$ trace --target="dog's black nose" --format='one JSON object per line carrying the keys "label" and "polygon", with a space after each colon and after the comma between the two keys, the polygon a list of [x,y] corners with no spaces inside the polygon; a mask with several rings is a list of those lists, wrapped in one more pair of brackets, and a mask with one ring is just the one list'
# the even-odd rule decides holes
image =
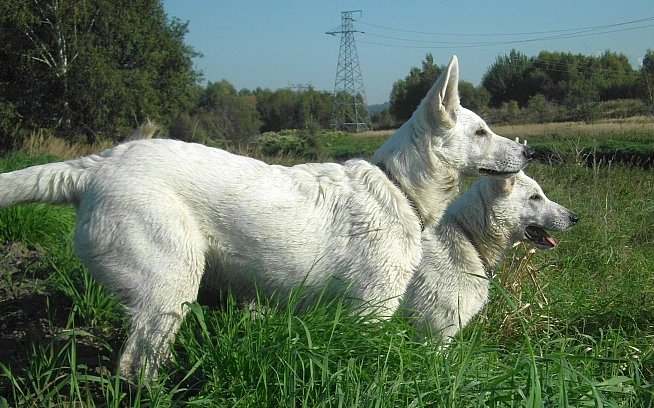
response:
{"label": "dog's black nose", "polygon": [[579,217],[575,214],[574,213],[570,213],[569,215],[569,219],[572,224],[576,224],[579,220]]}
{"label": "dog's black nose", "polygon": [[535,150],[532,148],[528,146],[525,146],[523,149],[523,155],[527,160],[531,160],[534,159],[535,155]]}

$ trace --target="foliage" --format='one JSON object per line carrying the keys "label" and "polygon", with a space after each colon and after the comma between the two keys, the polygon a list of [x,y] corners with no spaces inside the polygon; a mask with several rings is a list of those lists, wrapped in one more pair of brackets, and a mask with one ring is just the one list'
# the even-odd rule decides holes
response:
{"label": "foliage", "polygon": [[488,107],[490,99],[490,93],[482,86],[475,87],[472,83],[463,80],[459,82],[459,93],[461,105],[480,114],[482,114]]}
{"label": "foliage", "polygon": [[625,55],[607,51],[599,56],[589,56],[578,54],[542,51],[535,57],[529,57],[513,49],[508,55],[499,56],[483,77],[482,84],[491,93],[490,106],[498,107],[514,99],[523,108],[532,96],[540,94],[552,103],[563,104],[573,108],[601,101],[623,98],[632,98],[639,95],[637,74],[633,69]]}
{"label": "foliage", "polygon": [[316,124],[322,128],[329,128],[332,110],[332,94],[324,91],[319,91],[310,87],[304,90],[296,91],[289,89],[279,89],[274,91],[258,88],[252,92],[257,101],[257,107],[262,123],[261,131],[278,131],[284,129],[302,129]]}
{"label": "foliage", "polygon": [[444,67],[436,65],[432,54],[428,53],[422,63],[421,68],[413,67],[405,78],[396,81],[393,85],[390,97],[390,112],[397,121],[404,122],[410,117],[442,71]]}
{"label": "foliage", "polygon": [[324,152],[321,140],[325,131],[321,131],[316,127],[299,130],[295,129],[288,129],[277,132],[264,132],[257,140],[257,147],[261,154],[265,156],[292,156],[315,160],[323,157]]}
{"label": "foliage", "polygon": [[[134,127],[149,117],[165,125],[169,124],[169,119],[188,108],[191,102],[191,89],[197,78],[190,59],[196,54],[183,42],[188,25],[175,19],[169,21],[159,0],[120,1],[94,0],[75,1],[47,0],[34,1],[8,0],[0,3],[0,58],[3,62],[0,72],[0,102],[12,104],[18,117],[28,127],[57,129],[65,133],[82,132],[92,137],[98,132],[112,136],[121,129]],[[7,133],[7,125],[3,125],[3,130]]]}
{"label": "foliage", "polygon": [[[596,56],[558,52],[541,51],[537,56],[532,57],[512,49],[508,54],[499,56],[482,77],[482,84],[476,87],[467,81],[459,81],[459,91],[462,105],[484,115],[489,114],[494,120],[502,122],[525,122],[531,120],[542,122],[553,120],[574,120],[595,121],[604,114],[602,104],[607,101],[641,98],[651,104],[654,99],[654,53],[650,51],[645,55],[640,73],[633,69],[625,55],[608,51]],[[442,67],[436,65],[429,53],[422,64],[422,69],[413,67],[405,78],[394,83],[390,98],[390,112],[397,123],[407,120],[433,84]],[[644,114],[642,107],[633,106],[633,114]]]}
{"label": "foliage", "polygon": [[645,91],[643,95],[645,100],[647,100],[649,105],[652,107],[652,111],[654,112],[654,50],[648,49],[644,57],[643,57],[641,70],[640,72]]}
{"label": "foliage", "polygon": [[522,105],[526,104],[529,95],[525,80],[526,72],[529,66],[529,58],[524,54],[513,49],[508,55],[498,56],[496,60],[489,68],[482,80],[482,85],[490,94],[490,105],[497,107],[510,101],[515,101]]}
{"label": "foliage", "polygon": [[583,121],[591,122],[599,120],[622,119],[634,116],[647,115],[651,114],[651,110],[642,99],[619,99],[606,101],[581,103],[577,105],[569,106],[557,104],[546,99],[540,94],[536,94],[529,99],[526,107],[521,107],[514,101],[505,102],[498,108],[489,108],[483,112],[484,118],[490,123],[511,123],[515,124],[556,122]]}
{"label": "foliage", "polygon": [[390,129],[394,128],[398,126],[396,122],[390,112],[388,108],[378,111],[371,114],[371,122],[374,129]]}
{"label": "foliage", "polygon": [[227,81],[222,81],[214,84],[209,83],[204,91],[197,109],[200,119],[211,138],[236,143],[247,142],[257,135],[261,124],[256,107],[256,99],[252,96],[238,96]]}
{"label": "foliage", "polygon": [[174,121],[169,131],[169,137],[191,142],[197,142],[213,146],[237,145],[250,142],[258,134],[261,123],[256,106],[256,97],[238,95],[234,87],[226,79],[215,83],[209,82],[200,94],[197,105],[188,113],[184,112]]}
{"label": "foliage", "polygon": [[257,143],[262,154],[269,156],[286,155],[290,154],[302,157],[305,155],[306,147],[305,143],[296,130],[283,130],[278,132],[264,132],[258,139]]}

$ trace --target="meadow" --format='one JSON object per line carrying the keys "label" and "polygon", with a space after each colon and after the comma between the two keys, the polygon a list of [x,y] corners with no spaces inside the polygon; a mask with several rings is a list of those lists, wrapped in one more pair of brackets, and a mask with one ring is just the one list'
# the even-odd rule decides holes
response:
{"label": "meadow", "polygon": [[[306,311],[294,310],[301,291],[292,295],[287,307],[273,305],[254,312],[229,300],[214,308],[194,303],[174,345],[173,357],[155,382],[130,386],[116,374],[116,360],[126,335],[127,321],[119,304],[91,279],[72,252],[73,209],[43,205],[27,205],[0,210],[0,406],[105,406],[164,407],[184,405],[214,407],[406,407],[545,407],[654,407],[654,171],[618,160],[586,159],[593,148],[609,151],[612,143],[654,153],[654,126],[633,122],[601,125],[563,124],[497,127],[497,133],[512,137],[518,136],[561,156],[530,165],[527,172],[540,183],[549,197],[580,214],[581,222],[569,232],[555,234],[561,245],[553,251],[536,252],[521,244],[509,253],[493,282],[491,304],[444,350],[437,342],[419,338],[408,321],[397,316],[382,324],[352,309],[341,299],[324,299]],[[369,155],[389,133],[375,133],[366,135],[328,134],[319,142],[330,160]],[[6,171],[65,157],[65,147],[55,155],[37,147],[1,158],[0,170]],[[266,159],[288,163],[292,157]]]}

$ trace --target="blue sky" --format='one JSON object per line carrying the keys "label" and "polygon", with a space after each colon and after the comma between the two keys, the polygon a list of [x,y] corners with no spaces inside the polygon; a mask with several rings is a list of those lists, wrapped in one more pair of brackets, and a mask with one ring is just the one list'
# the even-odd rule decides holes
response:
{"label": "blue sky", "polygon": [[[163,0],[168,15],[189,22],[187,42],[204,55],[195,61],[207,81],[228,80],[238,88],[266,87],[274,89],[294,84],[312,84],[316,89],[333,90],[339,43],[338,39],[323,33],[340,25],[340,12],[344,10],[363,9],[357,28],[367,33],[357,35],[358,52],[368,100],[370,104],[387,102],[393,81],[404,77],[412,66],[419,66],[426,53],[431,51],[437,63],[445,64],[453,53],[459,57],[462,78],[478,85],[484,72],[497,56],[515,48],[532,56],[542,49],[597,54],[609,49],[624,52],[635,67],[647,48],[654,49],[654,20],[631,25],[608,28],[604,31],[643,26],[649,26],[643,29],[564,39],[551,39],[534,42],[468,47],[436,42],[462,43],[519,40],[559,34],[520,35],[500,36],[505,33],[526,33],[602,25],[654,17],[654,0],[556,0],[538,1],[516,0],[494,1],[489,0],[425,1],[311,1],[289,0],[267,1]],[[363,43],[400,44],[405,47],[390,47]],[[444,34],[427,35],[408,31]]]}

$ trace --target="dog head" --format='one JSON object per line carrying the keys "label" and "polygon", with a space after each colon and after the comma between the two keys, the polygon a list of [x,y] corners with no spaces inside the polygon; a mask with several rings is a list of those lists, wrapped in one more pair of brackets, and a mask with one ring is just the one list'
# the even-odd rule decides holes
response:
{"label": "dog head", "polygon": [[459,69],[457,57],[453,56],[444,72],[442,73],[414,113],[410,122],[413,127],[413,138],[428,138],[427,149],[450,167],[463,174],[472,175],[504,175],[516,173],[525,167],[533,155],[533,151],[528,147],[494,133],[482,118],[475,113],[461,106],[458,89]]}
{"label": "dog head", "polygon": [[530,242],[540,249],[552,249],[559,243],[546,231],[564,231],[576,224],[579,219],[574,213],[559,204],[548,199],[538,183],[521,171],[515,175],[507,177],[488,177],[482,180],[482,194],[486,196],[485,200],[490,203],[496,223],[503,228],[511,243],[526,240]]}

